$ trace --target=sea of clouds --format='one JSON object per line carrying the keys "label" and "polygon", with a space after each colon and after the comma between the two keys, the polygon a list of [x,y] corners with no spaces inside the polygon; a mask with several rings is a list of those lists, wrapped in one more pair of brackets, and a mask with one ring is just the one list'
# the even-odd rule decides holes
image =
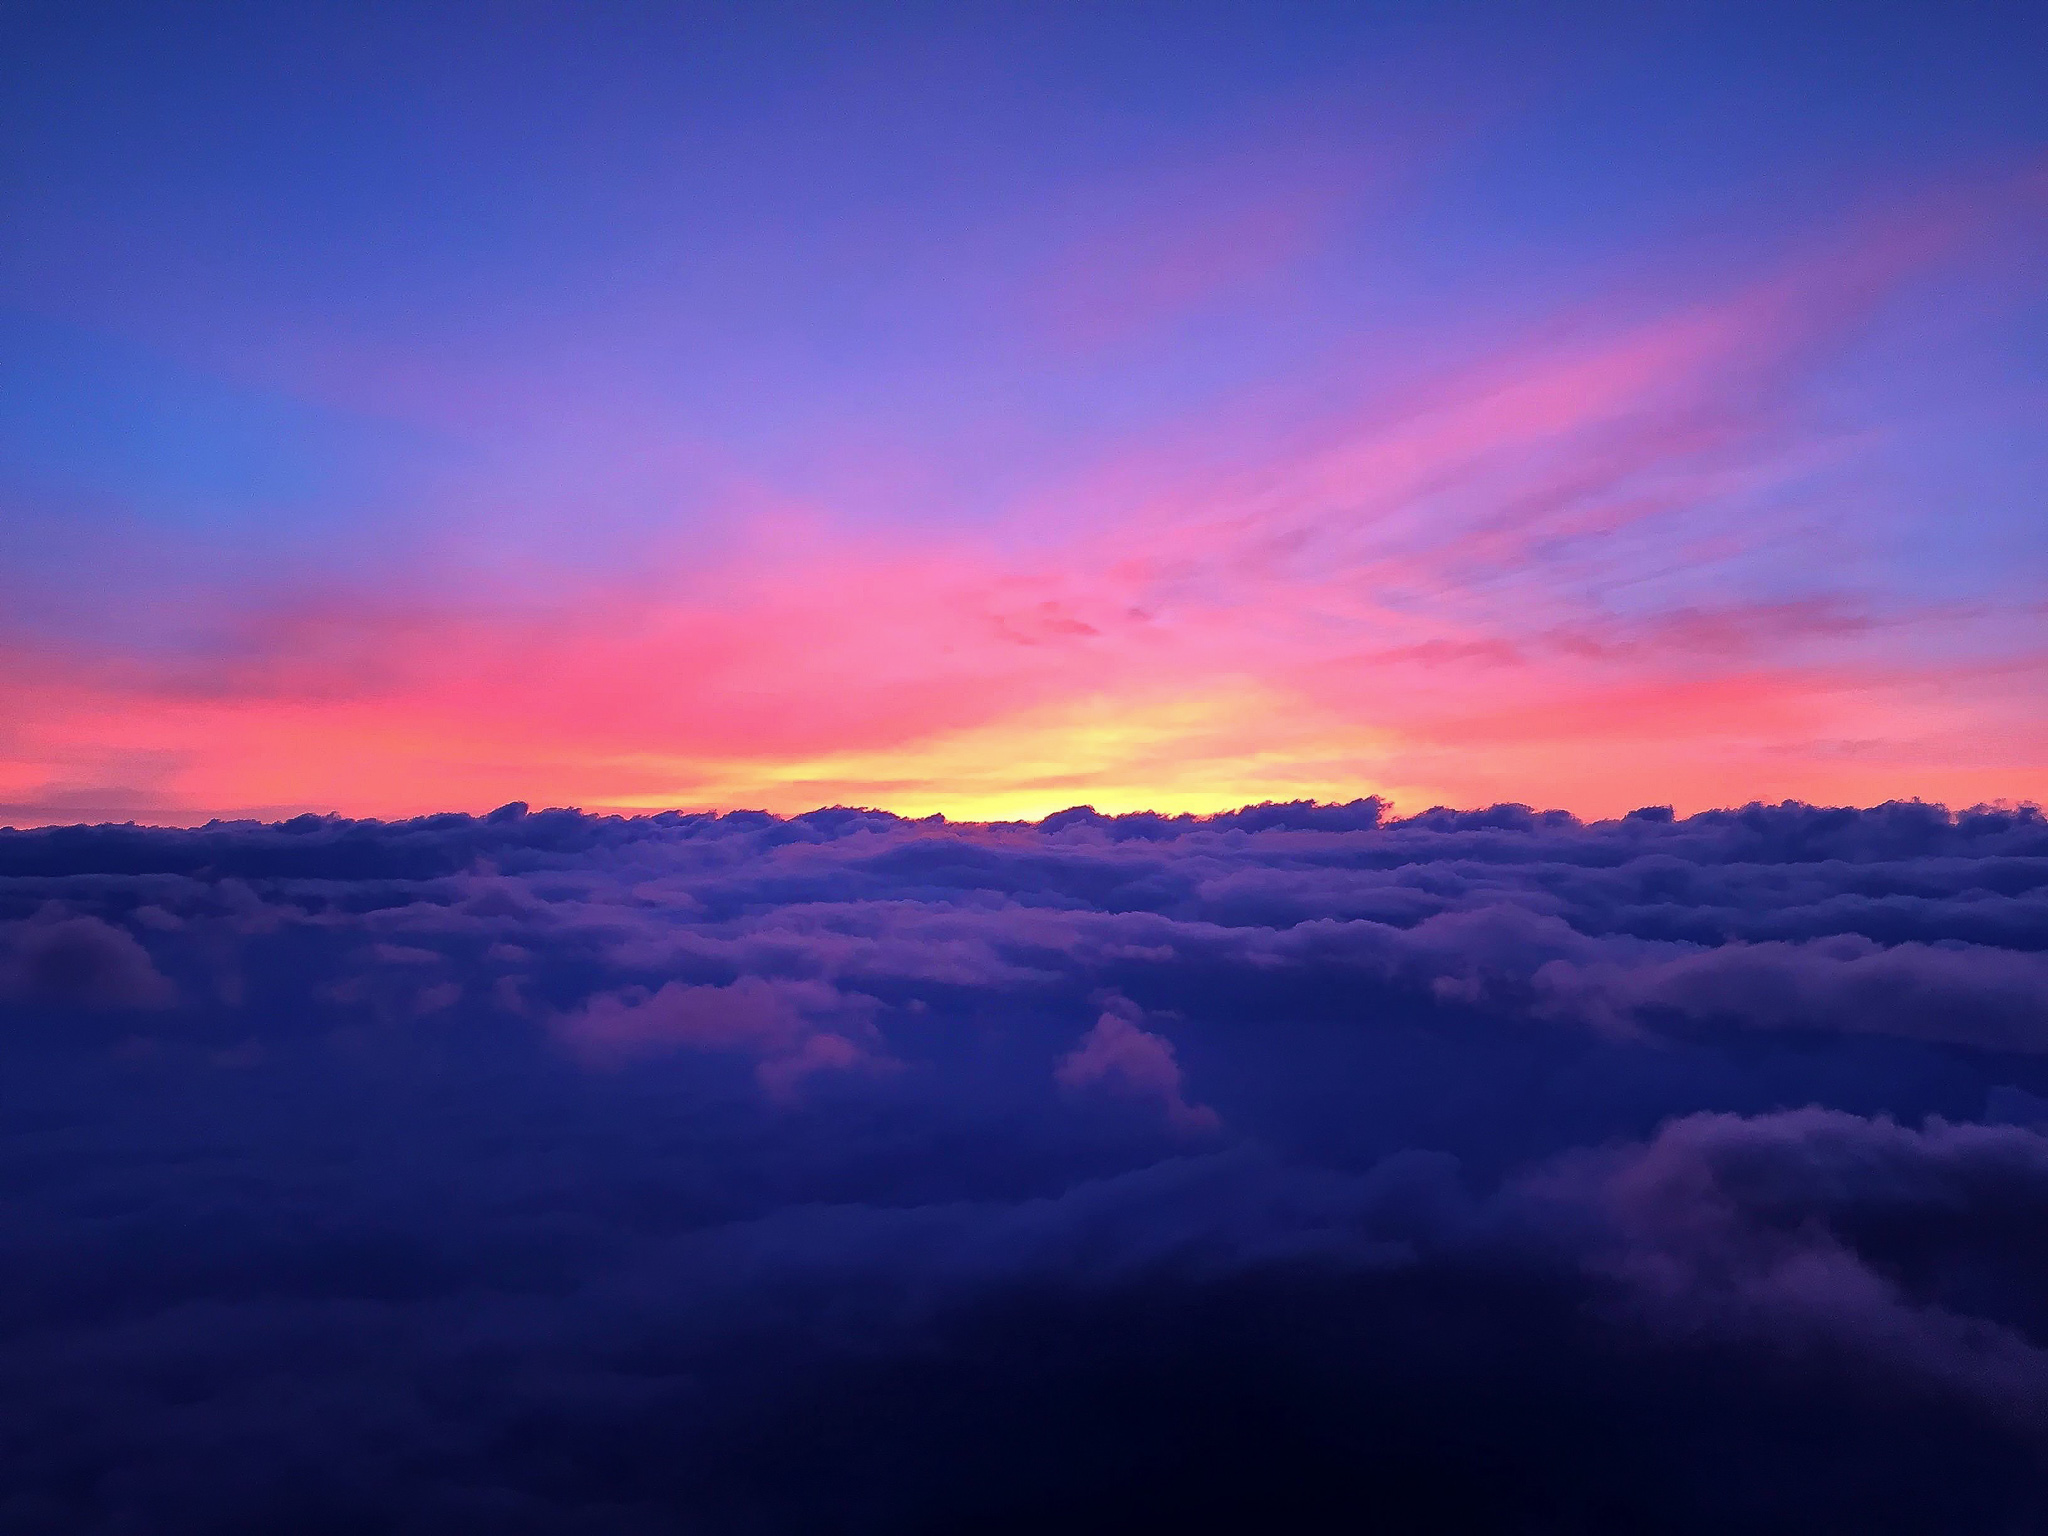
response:
{"label": "sea of clouds", "polygon": [[2048,822],[2034,809],[1772,807],[1589,823],[1514,806],[1395,819],[1365,802],[1266,806],[1206,819],[1064,813],[1037,824],[963,825],[862,811],[613,818],[511,806],[485,817],[0,831],[0,1529],[86,1533],[1335,1531],[2016,1533],[2048,1529]]}

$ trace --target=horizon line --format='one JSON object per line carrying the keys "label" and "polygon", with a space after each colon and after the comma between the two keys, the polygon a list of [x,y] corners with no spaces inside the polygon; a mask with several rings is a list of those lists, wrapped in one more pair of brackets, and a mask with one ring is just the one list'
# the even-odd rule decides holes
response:
{"label": "horizon line", "polygon": [[1618,815],[1585,817],[1561,808],[1539,808],[1525,802],[1503,801],[1471,806],[1436,805],[1405,813],[1388,797],[1368,794],[1345,801],[1308,798],[1256,801],[1204,812],[1139,809],[1104,813],[1089,803],[1072,804],[1038,818],[962,818],[935,811],[918,817],[879,806],[831,804],[788,814],[738,804],[727,808],[542,806],[514,800],[483,812],[447,809],[396,817],[353,816],[337,811],[302,811],[269,819],[262,816],[213,816],[202,822],[103,821],[0,823],[0,833],[118,830],[173,833],[232,828],[284,829],[295,825],[401,827],[456,818],[478,825],[505,825],[545,815],[614,822],[707,821],[755,818],[787,825],[833,814],[883,817],[905,825],[1050,830],[1095,823],[1213,824],[1262,812],[1359,812],[1362,820],[1345,831],[1410,826],[1433,817],[1503,817],[1496,829],[1514,830],[1513,822],[1592,827],[1624,823],[1675,824],[1760,810],[1852,811],[1863,813],[1903,806],[1936,812],[1952,824],[1972,815],[2043,816],[2042,801],[2002,797],[1957,807],[1917,796],[1895,797],[1865,805],[1825,803],[1789,798],[1704,806],[1678,814],[1673,803],[1649,803]]}

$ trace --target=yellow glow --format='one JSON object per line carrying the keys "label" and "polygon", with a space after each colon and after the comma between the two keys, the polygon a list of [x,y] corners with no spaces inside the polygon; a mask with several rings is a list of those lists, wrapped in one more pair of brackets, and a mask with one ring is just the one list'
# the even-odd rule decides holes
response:
{"label": "yellow glow", "polygon": [[[1304,741],[1298,728],[1276,729],[1294,711],[1268,693],[1247,685],[1200,697],[1138,700],[1093,696],[885,751],[840,752],[786,762],[739,761],[713,765],[661,763],[676,779],[670,803],[755,807],[789,814],[832,803],[882,806],[913,817],[937,812],[961,820],[1035,819],[1079,803],[1105,811],[1211,812],[1271,799],[1346,799],[1389,791],[1371,769],[1382,742],[1373,733],[1351,729],[1334,738]],[[605,802],[614,809],[646,806],[647,797]],[[638,758],[631,765],[645,770],[658,764]]]}

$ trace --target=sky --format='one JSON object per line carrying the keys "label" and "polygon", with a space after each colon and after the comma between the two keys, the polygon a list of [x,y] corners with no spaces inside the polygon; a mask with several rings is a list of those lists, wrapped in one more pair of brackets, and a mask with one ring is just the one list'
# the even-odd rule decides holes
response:
{"label": "sky", "polygon": [[481,812],[509,800],[606,810],[863,805],[970,820],[1377,795],[1406,810],[1512,801],[1606,817],[1646,804],[2039,800],[2047,791],[2048,111],[2035,6],[823,6],[9,5],[0,77],[0,823]]}

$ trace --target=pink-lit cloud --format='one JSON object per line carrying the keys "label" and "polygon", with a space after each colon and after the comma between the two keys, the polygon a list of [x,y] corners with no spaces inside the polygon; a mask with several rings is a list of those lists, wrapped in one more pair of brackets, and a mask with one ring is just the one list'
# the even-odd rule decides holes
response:
{"label": "pink-lit cloud", "polygon": [[1055,1071],[1056,1082],[1072,1093],[1101,1088],[1158,1102],[1171,1126],[1188,1131],[1212,1131],[1220,1128],[1220,1119],[1211,1107],[1187,1100],[1183,1073],[1173,1044],[1163,1036],[1141,1028],[1142,1013],[1123,999],[1112,999],[1076,1049],[1061,1059]]}
{"label": "pink-lit cloud", "polygon": [[644,988],[601,994],[558,1022],[558,1033],[574,1054],[593,1065],[618,1065],[634,1059],[683,1050],[734,1054],[754,1059],[757,1080],[772,1097],[788,1098],[816,1073],[879,1069],[887,1060],[873,1048],[871,1027],[872,1000],[844,995],[825,983],[745,977],[723,987],[669,982],[650,993]]}

